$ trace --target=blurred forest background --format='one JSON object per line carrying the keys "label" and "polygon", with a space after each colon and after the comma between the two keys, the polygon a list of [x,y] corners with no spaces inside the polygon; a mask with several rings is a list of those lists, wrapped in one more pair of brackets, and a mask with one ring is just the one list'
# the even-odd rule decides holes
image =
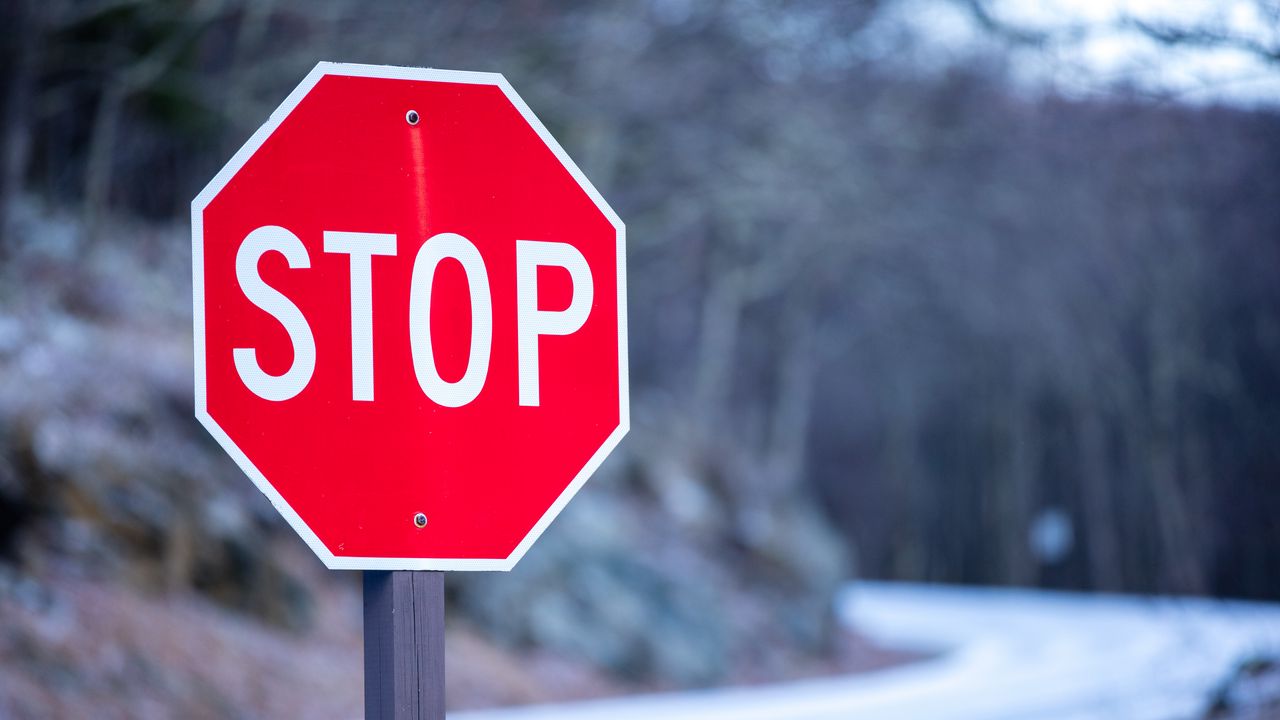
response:
{"label": "blurred forest background", "polygon": [[[887,0],[373,3],[326,0],[8,0],[0,15],[0,715],[126,707],[125,714],[326,716],[359,713],[359,596],[350,573],[327,574],[192,418],[188,202],[319,59],[503,72],[628,224],[634,434],[511,575],[450,575],[450,703],[463,706],[724,682],[752,682],[895,662],[899,657],[834,630],[829,604],[837,587],[855,577],[1280,599],[1280,94],[1251,100],[1187,97],[1126,80],[1087,87],[1025,82],[1023,61],[1077,35],[1007,23],[982,2]],[[1245,54],[1280,74],[1280,5],[1258,0],[1262,36],[1134,20],[1125,27],[1164,53],[1196,48]],[[989,42],[939,55],[928,35],[894,19],[944,10],[978,28]]]}

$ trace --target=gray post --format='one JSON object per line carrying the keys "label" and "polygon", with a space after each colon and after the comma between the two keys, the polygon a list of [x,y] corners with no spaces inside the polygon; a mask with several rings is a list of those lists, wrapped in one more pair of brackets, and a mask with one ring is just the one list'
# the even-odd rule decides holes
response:
{"label": "gray post", "polygon": [[363,571],[365,710],[366,720],[441,720],[445,717],[444,666],[444,608],[443,573],[435,571]]}

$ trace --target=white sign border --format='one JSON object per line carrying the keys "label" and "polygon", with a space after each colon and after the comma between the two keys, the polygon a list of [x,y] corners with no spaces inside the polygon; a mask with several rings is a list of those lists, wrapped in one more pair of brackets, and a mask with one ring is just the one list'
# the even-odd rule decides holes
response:
{"label": "white sign border", "polygon": [[[625,225],[502,74],[409,67],[319,62],[262,125],[192,201],[193,317],[195,389],[195,416],[327,567],[336,570],[439,570],[510,571],[629,431],[629,399],[625,255]],[[213,418],[207,411],[203,245],[203,211],[317,83],[327,75],[397,79],[497,86],[615,228],[617,253],[619,398],[619,424],[508,557],[491,559],[351,557],[333,554]]]}

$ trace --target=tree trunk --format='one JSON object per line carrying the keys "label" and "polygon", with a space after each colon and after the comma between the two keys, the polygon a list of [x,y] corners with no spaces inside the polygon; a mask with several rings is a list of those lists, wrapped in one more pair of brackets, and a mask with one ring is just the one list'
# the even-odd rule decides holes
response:
{"label": "tree trunk", "polygon": [[1097,412],[1089,408],[1077,408],[1079,477],[1085,515],[1083,524],[1086,534],[1091,579],[1095,590],[1119,591],[1124,588],[1123,570],[1120,561],[1120,545],[1117,529],[1115,505],[1111,487],[1112,476],[1104,422]]}
{"label": "tree trunk", "polygon": [[33,0],[10,0],[0,17],[5,26],[2,66],[10,68],[4,99],[3,116],[0,120],[0,259],[4,258],[10,249],[9,224],[15,200],[23,188],[30,152],[30,112],[38,48],[36,44],[40,24],[35,14]]}
{"label": "tree trunk", "polygon": [[736,272],[712,277],[702,305],[700,342],[698,351],[693,398],[693,417],[698,418],[702,427],[708,427],[720,419],[728,398],[735,358],[742,303],[740,277]]}
{"label": "tree trunk", "polygon": [[90,138],[88,159],[86,163],[84,186],[84,225],[87,238],[92,243],[100,236],[99,226],[108,202],[112,182],[115,142],[120,119],[127,93],[124,83],[118,78],[106,83],[98,105]]}
{"label": "tree trunk", "polygon": [[1035,566],[1030,555],[1028,533],[1033,489],[1039,474],[1040,458],[1039,431],[1033,405],[1034,400],[1019,372],[1015,371],[1007,415],[1010,446],[1007,483],[1001,515],[1004,529],[1003,551],[1006,582],[1016,585],[1030,585],[1035,579]]}
{"label": "tree trunk", "polygon": [[774,475],[781,491],[788,492],[802,481],[804,474],[816,365],[814,336],[816,323],[809,303],[794,298],[785,312],[779,367],[779,377],[769,431],[771,463],[775,470]]}

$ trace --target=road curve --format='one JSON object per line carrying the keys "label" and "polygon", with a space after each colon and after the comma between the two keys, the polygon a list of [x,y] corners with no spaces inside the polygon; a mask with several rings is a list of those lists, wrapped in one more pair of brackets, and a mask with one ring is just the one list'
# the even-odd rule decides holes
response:
{"label": "road curve", "polygon": [[1195,599],[1122,596],[872,582],[859,582],[842,592],[836,603],[842,620],[885,645],[937,653],[931,660],[864,674],[757,687],[717,689],[452,714],[459,720],[844,720],[852,718],[946,718],[978,720],[1039,718],[1055,720],[1112,718],[1157,720],[1199,716],[1210,690],[1239,659],[1257,653],[1280,653],[1280,605]]}

